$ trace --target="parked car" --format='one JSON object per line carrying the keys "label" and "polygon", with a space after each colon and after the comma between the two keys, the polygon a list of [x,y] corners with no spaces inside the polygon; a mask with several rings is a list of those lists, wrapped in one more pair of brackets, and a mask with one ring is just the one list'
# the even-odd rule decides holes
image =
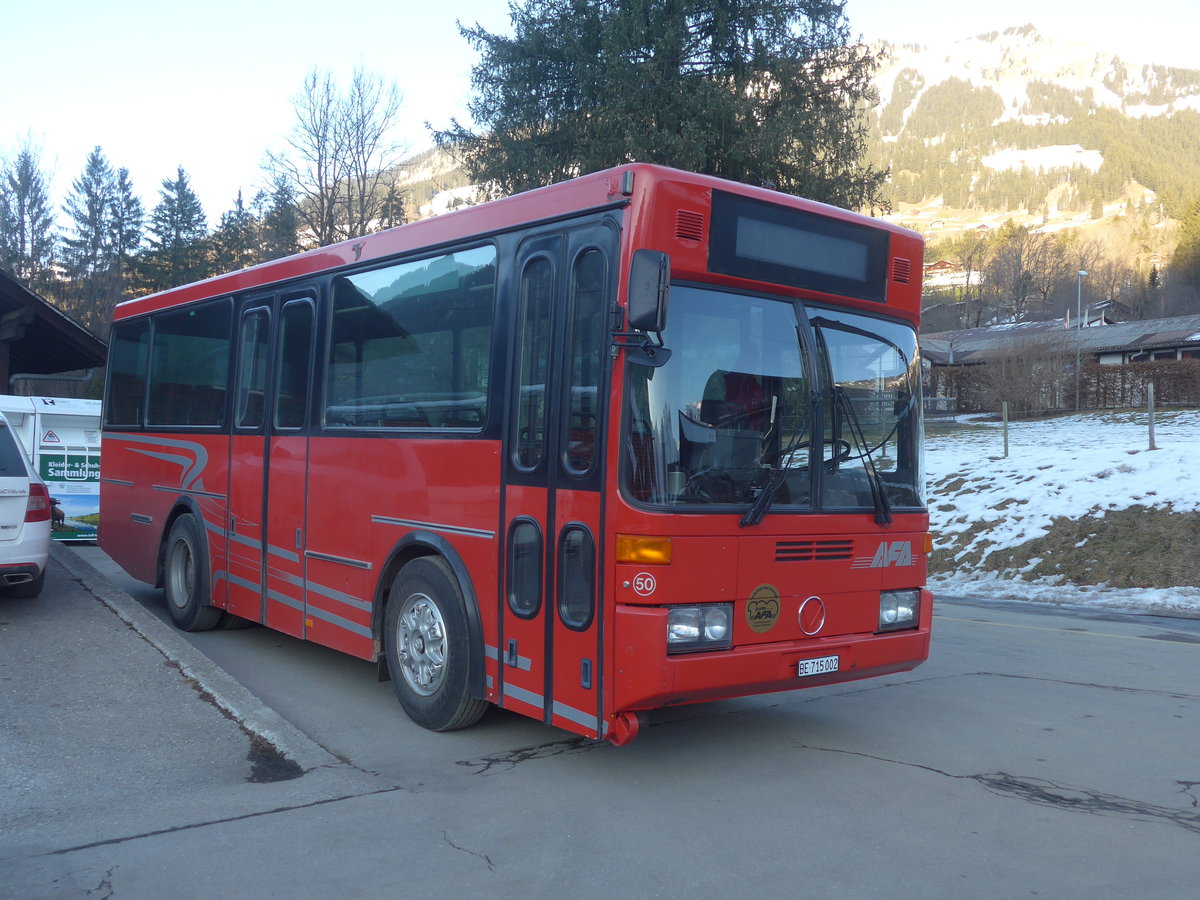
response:
{"label": "parked car", "polygon": [[51,537],[52,503],[46,486],[36,471],[5,416],[0,412],[0,592],[17,597],[36,597],[42,590]]}

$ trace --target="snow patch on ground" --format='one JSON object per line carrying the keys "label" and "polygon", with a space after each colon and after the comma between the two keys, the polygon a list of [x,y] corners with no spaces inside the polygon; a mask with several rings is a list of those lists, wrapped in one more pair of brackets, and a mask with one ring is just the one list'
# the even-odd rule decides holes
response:
{"label": "snow patch on ground", "polygon": [[[962,416],[957,423],[973,426],[945,433],[934,425],[926,442],[926,464],[932,529],[935,539],[965,533],[982,520],[993,524],[972,538],[959,555],[965,557],[984,540],[994,548],[1014,547],[1047,533],[1054,518],[1102,514],[1136,505],[1186,512],[1200,510],[1200,410],[1156,412],[1154,424],[1155,451],[1149,449],[1149,415],[1144,412],[1116,412],[1071,416],[1045,421],[1009,423],[1008,454],[1005,458],[1002,423]],[[1081,586],[1059,583],[1057,579],[1018,580],[1008,576],[964,567],[951,575],[930,576],[930,585],[936,594],[998,600],[1023,600],[1135,611],[1150,614],[1200,616],[1200,586],[1180,586],[1167,589],[1113,589],[1103,585]]]}

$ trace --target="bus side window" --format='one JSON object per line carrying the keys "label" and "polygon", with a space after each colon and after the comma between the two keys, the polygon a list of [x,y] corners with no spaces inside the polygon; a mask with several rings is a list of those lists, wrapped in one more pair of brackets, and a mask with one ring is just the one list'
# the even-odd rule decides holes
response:
{"label": "bus side window", "polygon": [[107,392],[103,405],[105,425],[113,426],[139,426],[143,424],[143,406],[149,361],[150,339],[149,320],[143,319],[135,322],[115,324],[112,329]]}
{"label": "bus side window", "polygon": [[519,327],[519,382],[516,414],[513,418],[513,451],[515,464],[523,469],[534,469],[542,460],[545,446],[546,406],[546,393],[551,343],[549,330],[554,281],[552,264],[545,256],[531,259],[522,274],[521,291],[521,319]]}
{"label": "bus side window", "polygon": [[240,340],[240,361],[237,391],[237,405],[235,423],[238,428],[259,428],[263,422],[263,408],[266,388],[267,358],[269,347],[269,333],[270,313],[265,307],[249,311],[243,319]]}
{"label": "bus side window", "polygon": [[274,426],[283,430],[303,427],[308,403],[309,374],[311,366],[311,346],[314,313],[311,303],[304,301],[287,303],[283,309],[277,379],[277,395]]}
{"label": "bus side window", "polygon": [[564,458],[567,469],[575,474],[584,474],[591,470],[596,458],[600,389],[603,373],[603,358],[608,336],[604,326],[604,307],[606,268],[604,255],[598,249],[588,249],[577,258],[573,272],[572,301],[571,348],[569,358],[571,390]]}
{"label": "bus side window", "polygon": [[150,406],[146,424],[164,426],[219,426],[223,424],[226,401],[226,385],[230,351],[232,305],[227,299],[193,308],[160,315],[156,318],[150,357]]}
{"label": "bus side window", "polygon": [[422,429],[459,428],[481,430],[486,419],[496,281],[496,247],[486,245],[340,276],[334,279],[332,329],[329,347],[324,422],[325,427],[416,428]]}

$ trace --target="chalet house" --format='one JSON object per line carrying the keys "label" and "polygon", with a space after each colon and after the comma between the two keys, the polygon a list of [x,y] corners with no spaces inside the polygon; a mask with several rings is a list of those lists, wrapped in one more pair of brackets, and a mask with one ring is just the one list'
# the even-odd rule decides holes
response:
{"label": "chalet house", "polygon": [[947,260],[939,260],[935,262],[924,266],[924,274],[926,278],[942,275],[950,274],[962,271],[963,267],[960,265]]}
{"label": "chalet house", "polygon": [[1112,322],[1102,313],[1092,315],[1084,328],[1068,327],[1061,320],[1003,325],[921,335],[920,343],[925,360],[930,366],[971,365],[987,364],[988,359],[1007,355],[1021,342],[1053,342],[1061,349],[1072,352],[1078,349],[1086,364],[1117,365],[1149,361],[1200,359],[1200,315],[1136,321]]}

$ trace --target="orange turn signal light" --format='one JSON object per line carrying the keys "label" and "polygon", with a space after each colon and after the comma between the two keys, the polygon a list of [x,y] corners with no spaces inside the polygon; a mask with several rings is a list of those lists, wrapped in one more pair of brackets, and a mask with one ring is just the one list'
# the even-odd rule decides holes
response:
{"label": "orange turn signal light", "polygon": [[625,535],[617,534],[616,539],[616,562],[621,563],[632,563],[646,565],[666,565],[671,563],[671,539],[664,537],[651,537],[635,535]]}

